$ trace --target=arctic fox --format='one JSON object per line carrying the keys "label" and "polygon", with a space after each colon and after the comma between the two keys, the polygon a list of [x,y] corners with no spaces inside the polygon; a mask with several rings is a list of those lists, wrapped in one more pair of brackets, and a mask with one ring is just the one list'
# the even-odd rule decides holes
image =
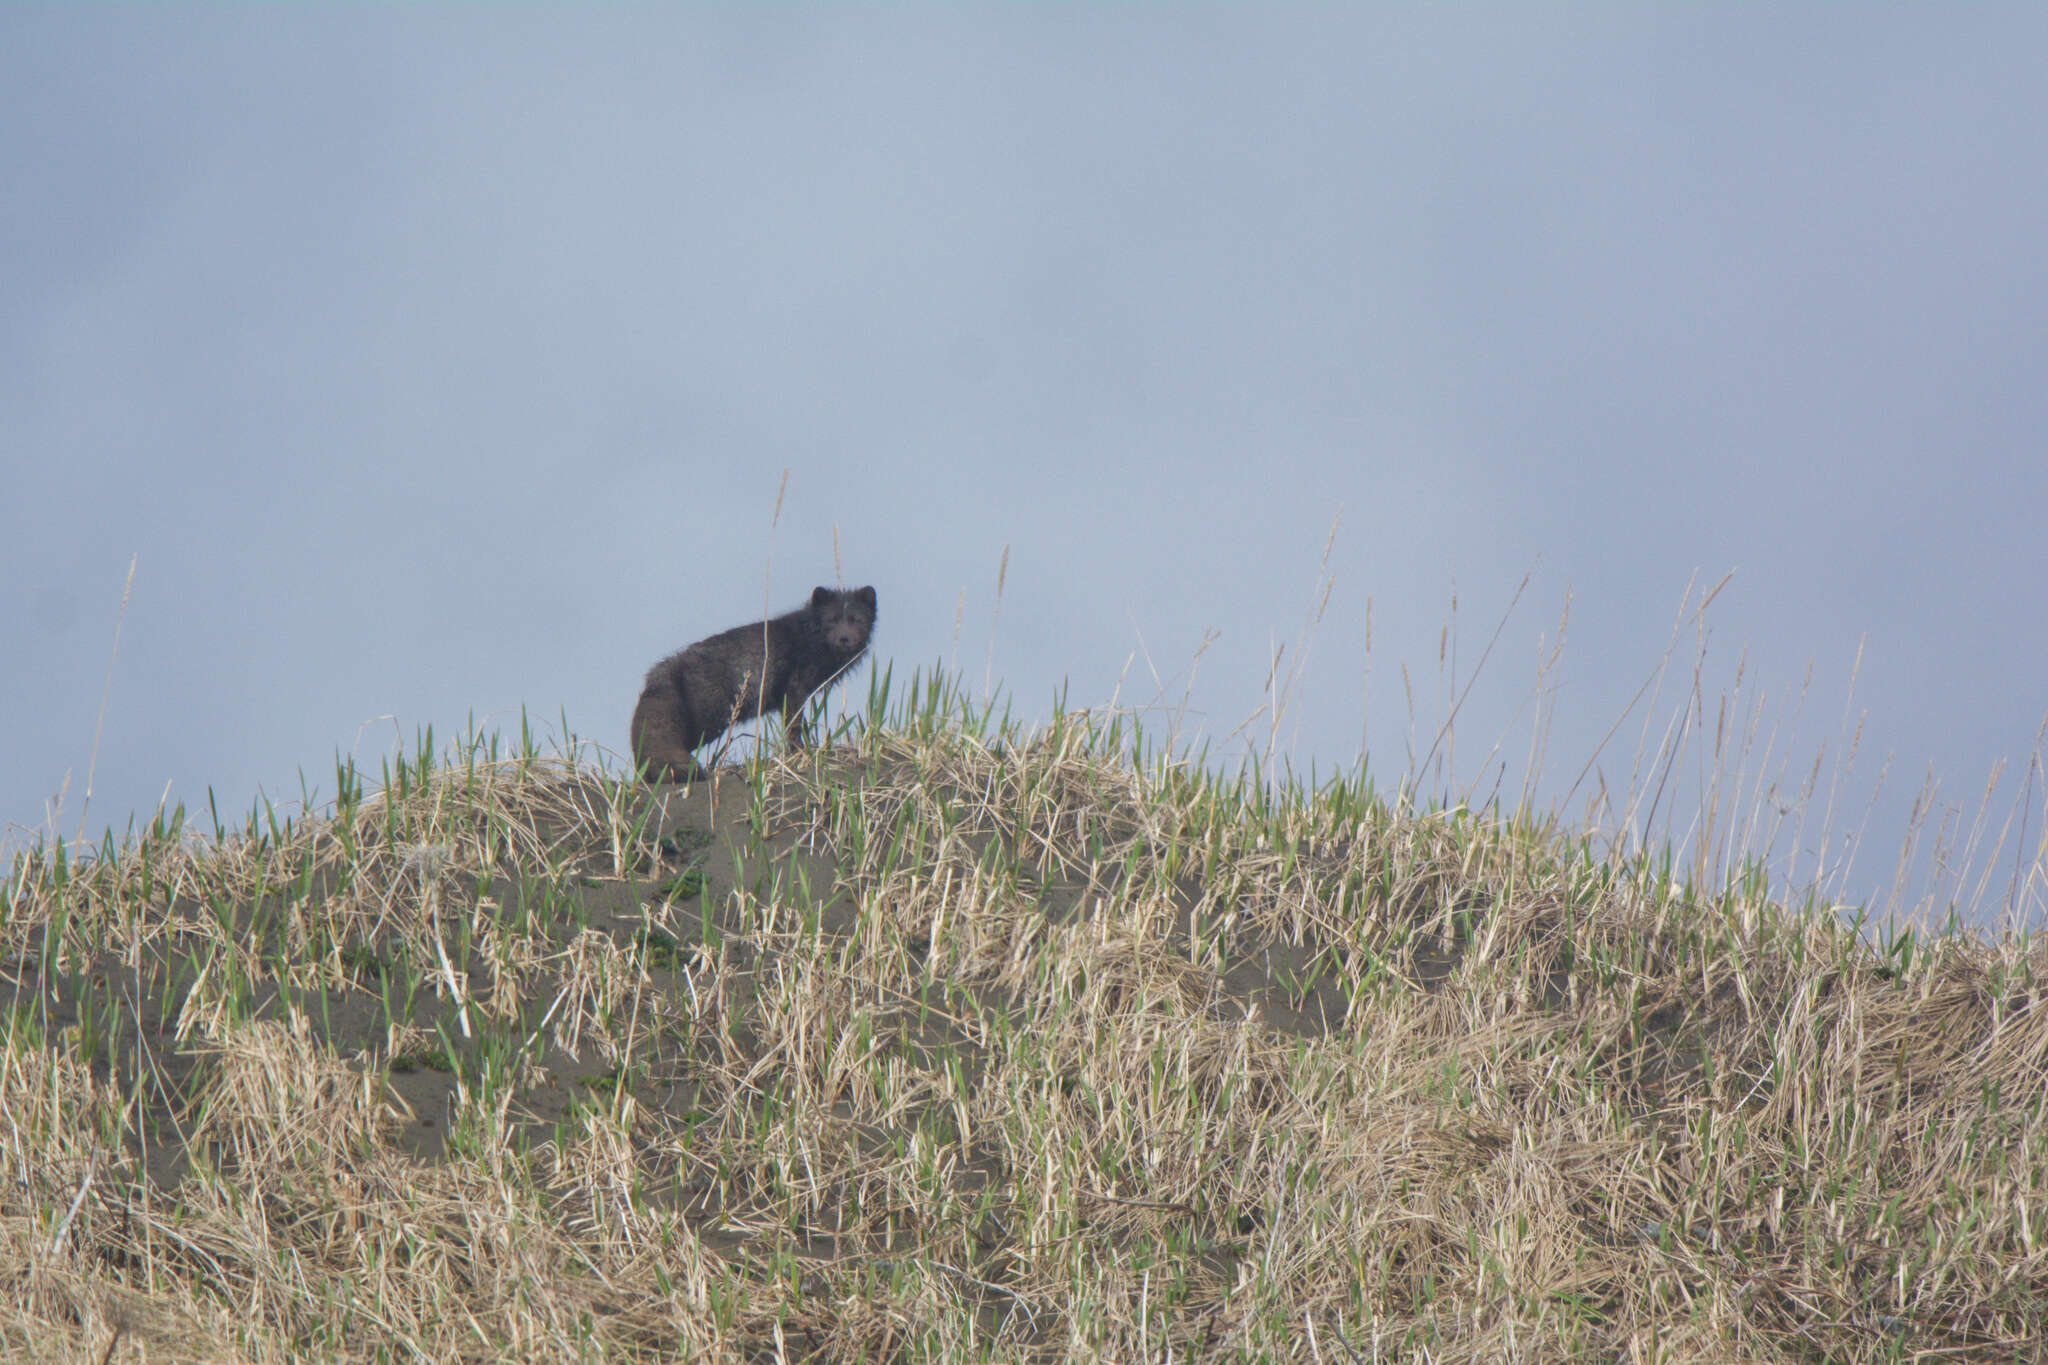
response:
{"label": "arctic fox", "polygon": [[876,593],[872,586],[847,591],[819,586],[804,607],[768,620],[728,629],[697,642],[654,665],[648,673],[630,725],[633,756],[651,782],[684,781],[702,774],[693,752],[737,723],[779,708],[789,743],[805,744],[803,709],[812,696],[848,669],[867,649],[876,617]]}

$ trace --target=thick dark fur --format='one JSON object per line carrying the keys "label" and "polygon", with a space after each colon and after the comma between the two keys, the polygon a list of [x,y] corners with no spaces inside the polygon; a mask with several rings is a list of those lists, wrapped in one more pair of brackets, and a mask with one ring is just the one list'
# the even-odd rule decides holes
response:
{"label": "thick dark fur", "polygon": [[810,698],[859,659],[868,647],[876,617],[876,593],[872,586],[847,591],[819,586],[805,607],[767,620],[736,627],[703,639],[654,665],[648,673],[630,724],[632,751],[648,781],[684,781],[703,774],[693,752],[737,723],[779,708],[790,744],[805,744],[803,711]]}

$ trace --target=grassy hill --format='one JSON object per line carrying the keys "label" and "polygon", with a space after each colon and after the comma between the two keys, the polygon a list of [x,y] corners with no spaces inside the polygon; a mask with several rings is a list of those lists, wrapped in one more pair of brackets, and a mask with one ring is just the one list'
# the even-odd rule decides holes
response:
{"label": "grassy hill", "polygon": [[1561,830],[1386,799],[1360,780],[1306,788],[1223,778],[1148,753],[1123,719],[1065,715],[1032,732],[998,723],[927,680],[821,752],[732,767],[690,788],[640,789],[601,765],[469,741],[386,768],[376,790],[346,766],[331,809],[196,833],[176,814],[88,858],[49,843],[16,859],[0,896],[0,1350],[10,1358],[92,1361],[391,1360],[1820,1361],[2048,1359],[2048,959],[2039,943],[1904,933],[1875,945],[1827,910],[1777,903],[1757,876],[1722,889],[1676,884],[1668,855],[1620,860]]}

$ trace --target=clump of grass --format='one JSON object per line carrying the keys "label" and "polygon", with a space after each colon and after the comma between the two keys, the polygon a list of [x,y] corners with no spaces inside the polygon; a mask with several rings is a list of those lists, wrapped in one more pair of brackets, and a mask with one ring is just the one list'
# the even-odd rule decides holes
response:
{"label": "clump of grass", "polygon": [[594,762],[427,738],[371,786],[345,766],[331,810],[192,834],[179,811],[86,857],[49,842],[15,859],[0,905],[0,1353],[94,1360],[133,1348],[153,1359],[1505,1360],[2014,1360],[2047,1351],[2048,962],[2037,939],[1901,930],[1875,937],[1751,873],[1708,885],[1677,878],[1669,850],[1620,852],[1547,821],[1383,797],[1362,772],[1316,783],[1216,773],[1156,745],[1124,715],[1062,712],[1028,730],[935,673],[894,692],[885,673],[832,749],[756,762],[661,796]]}

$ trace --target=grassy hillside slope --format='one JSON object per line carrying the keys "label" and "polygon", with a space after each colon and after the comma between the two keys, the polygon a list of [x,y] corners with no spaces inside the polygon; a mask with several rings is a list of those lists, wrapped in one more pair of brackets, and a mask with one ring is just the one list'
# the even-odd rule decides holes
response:
{"label": "grassy hillside slope", "polygon": [[0,1353],[80,1361],[555,1360],[2015,1360],[2048,1355],[2048,961],[2038,943],[1904,935],[1876,948],[1827,912],[1775,904],[1756,880],[1722,890],[1675,885],[1668,858],[1604,859],[1586,841],[1465,811],[1402,809],[1358,782],[1272,791],[1145,756],[1124,722],[1067,715],[1032,733],[1001,727],[929,683],[825,752],[728,769],[690,789],[639,789],[597,764],[427,744],[372,792],[348,769],[331,810],[196,835],[175,817],[86,859],[49,844],[15,860],[0,909]]}

